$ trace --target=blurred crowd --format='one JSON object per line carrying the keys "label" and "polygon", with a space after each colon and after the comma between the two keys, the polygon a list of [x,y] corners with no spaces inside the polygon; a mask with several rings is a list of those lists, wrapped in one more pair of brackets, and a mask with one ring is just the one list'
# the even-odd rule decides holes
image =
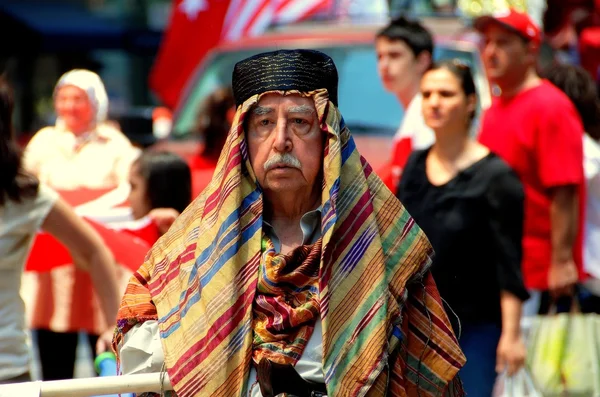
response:
{"label": "blurred crowd", "polygon": [[432,40],[427,31],[417,23],[398,20],[382,31],[376,40],[380,74],[387,89],[395,94],[407,111],[396,137],[392,161],[381,173],[388,187],[394,191],[430,239],[436,252],[433,274],[468,362],[460,373],[466,392],[478,396],[491,396],[497,372],[515,373],[525,363],[526,349],[520,325],[522,317],[571,310],[573,297],[586,312],[598,313],[595,269],[600,260],[595,251],[594,235],[597,228],[595,188],[598,144],[594,134],[600,113],[595,81],[585,69],[571,64],[554,64],[540,73],[536,61],[541,42],[541,31],[528,15],[513,9],[501,14],[481,16],[475,20],[475,27],[484,37],[482,57],[490,83],[498,89],[490,107],[485,110],[477,134],[471,134],[471,124],[477,110],[477,95],[469,66],[457,60],[431,66]]}
{"label": "blurred crowd", "polygon": [[[401,17],[390,22],[374,38],[379,74],[386,90],[395,95],[405,112],[386,166],[376,171],[424,231],[435,251],[432,273],[467,363],[459,373],[468,396],[491,396],[498,373],[516,374],[525,364],[527,348],[521,325],[524,317],[571,311],[575,301],[583,313],[600,313],[600,105],[597,90],[598,53],[591,50],[596,32],[588,20],[599,17],[592,10],[583,16],[582,5],[561,13],[571,19],[545,22],[552,43],[569,55],[569,63],[555,62],[542,71],[537,67],[543,32],[528,14],[512,9],[504,13],[479,16],[474,25],[484,39],[482,57],[490,84],[497,89],[490,108],[481,110],[470,66],[456,59],[433,64],[434,41],[430,32],[418,22]],[[73,379],[79,332],[84,331],[94,352],[110,349],[118,305],[131,271],[115,265],[115,254],[94,229],[60,196],[61,191],[83,189],[112,191],[126,189],[131,220],[149,223],[156,233],[143,234],[137,226],[122,228],[128,233],[144,239],[151,246],[209,183],[232,124],[236,108],[230,86],[217,89],[198,109],[196,134],[201,150],[188,160],[167,151],[136,148],[116,126],[107,120],[108,98],[99,75],[79,68],[65,73],[56,84],[53,98],[57,122],[38,131],[21,153],[12,130],[13,94],[8,80],[0,80],[0,232],[0,313],[0,383],[31,381],[29,329],[34,332],[43,380]],[[39,231],[53,235],[69,252],[74,263],[44,272],[22,272],[32,245]],[[21,284],[26,284],[31,292],[21,298]],[[475,118],[482,120],[476,129],[472,125]]]}

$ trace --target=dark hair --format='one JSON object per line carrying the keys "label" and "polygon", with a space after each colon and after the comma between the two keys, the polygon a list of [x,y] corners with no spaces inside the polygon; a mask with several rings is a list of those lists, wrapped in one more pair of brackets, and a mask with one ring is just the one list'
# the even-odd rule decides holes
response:
{"label": "dark hair", "polygon": [[225,143],[229,130],[231,126],[228,117],[228,112],[235,107],[235,101],[231,87],[224,87],[216,90],[206,98],[200,109],[198,116],[197,133],[203,137],[204,143],[203,157],[218,157]]}
{"label": "dark hair", "polygon": [[37,195],[39,183],[35,177],[26,173],[22,167],[22,160],[21,151],[14,138],[12,122],[12,115],[14,107],[13,91],[4,77],[0,75],[0,205],[4,205],[7,197],[13,201],[19,202],[24,198],[31,198]]}
{"label": "dark hair", "polygon": [[415,57],[419,56],[421,53],[426,52],[433,55],[433,47],[434,47],[432,35],[424,26],[417,21],[412,21],[402,16],[391,21],[390,24],[383,28],[377,33],[376,38],[386,38],[392,41],[403,41],[412,51]]}
{"label": "dark hair", "polygon": [[[466,96],[475,95],[477,98],[477,92],[471,69],[468,64],[458,59],[451,59],[432,64],[428,71],[443,69],[447,70],[455,76],[460,81],[462,90]],[[470,119],[472,122],[476,115],[475,109],[470,115]]]}
{"label": "dark hair", "polygon": [[543,76],[567,95],[577,110],[582,120],[586,133],[596,140],[600,139],[600,102],[598,98],[596,83],[590,74],[584,69],[578,66],[562,64],[555,64],[547,68]]}
{"label": "dark hair", "polygon": [[192,190],[191,183],[191,170],[187,163],[180,157],[174,153],[163,151],[146,151],[133,163],[138,166],[139,173],[146,182],[146,193],[152,209],[159,208],[172,208],[176,210],[180,213],[188,206],[191,201]]}

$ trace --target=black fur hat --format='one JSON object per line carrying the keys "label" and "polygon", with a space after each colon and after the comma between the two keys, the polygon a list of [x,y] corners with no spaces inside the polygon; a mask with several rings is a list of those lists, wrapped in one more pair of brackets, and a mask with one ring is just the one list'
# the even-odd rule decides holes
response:
{"label": "black fur hat", "polygon": [[258,54],[241,61],[235,65],[232,78],[232,87],[237,107],[253,95],[272,90],[295,90],[306,92],[324,88],[328,91],[330,101],[337,106],[338,76],[336,67],[332,59],[324,53],[314,50],[297,49],[299,50],[280,50]]}

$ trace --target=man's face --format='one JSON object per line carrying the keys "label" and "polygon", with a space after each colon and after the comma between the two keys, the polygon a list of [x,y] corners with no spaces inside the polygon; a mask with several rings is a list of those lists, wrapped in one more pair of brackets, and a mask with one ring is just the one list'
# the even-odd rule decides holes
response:
{"label": "man's face", "polygon": [[490,23],[483,32],[485,41],[483,53],[483,59],[488,77],[491,81],[497,83],[502,86],[502,83],[506,81],[513,81],[524,75],[526,70],[530,67],[533,60],[528,44],[517,34],[507,29],[496,23]]}
{"label": "man's face", "polygon": [[318,182],[322,166],[323,148],[323,133],[320,128],[314,101],[310,98],[291,95],[268,94],[262,97],[256,106],[251,110],[246,130],[250,161],[258,181],[265,192],[282,193],[299,192],[305,190],[314,190]]}
{"label": "man's face", "polygon": [[421,76],[424,71],[411,49],[404,41],[398,40],[391,40],[385,37],[378,37],[375,44],[378,62],[378,72],[385,89],[391,93],[398,94],[403,92],[420,80]]}

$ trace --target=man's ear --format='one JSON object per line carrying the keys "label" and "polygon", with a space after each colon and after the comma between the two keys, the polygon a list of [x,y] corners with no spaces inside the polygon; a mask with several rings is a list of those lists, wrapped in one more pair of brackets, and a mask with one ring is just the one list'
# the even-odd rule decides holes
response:
{"label": "man's ear", "polygon": [[470,114],[472,114],[476,112],[477,106],[477,96],[474,94],[470,94],[467,98],[467,109]]}
{"label": "man's ear", "polygon": [[420,75],[422,75],[431,67],[432,61],[432,54],[427,51],[423,51],[418,55],[416,60],[417,62],[417,67],[419,71]]}
{"label": "man's ear", "polygon": [[531,63],[536,64],[539,54],[540,49],[540,45],[532,41],[530,41],[526,43],[528,56]]}

